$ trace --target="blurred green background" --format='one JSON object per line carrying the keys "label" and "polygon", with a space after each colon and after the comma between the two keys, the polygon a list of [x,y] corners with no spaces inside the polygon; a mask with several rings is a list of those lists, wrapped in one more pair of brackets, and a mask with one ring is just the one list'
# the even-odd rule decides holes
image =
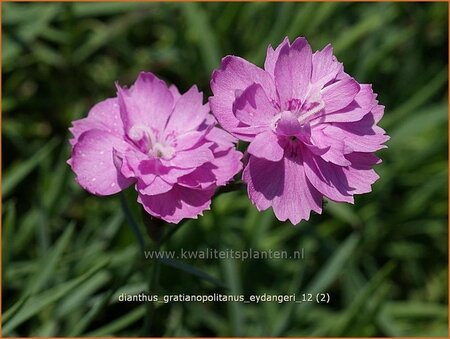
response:
{"label": "blurred green background", "polygon": [[[447,256],[448,179],[447,134],[448,108],[447,97],[448,3],[3,3],[2,8],[2,144],[3,148],[2,275],[3,336],[422,336],[447,336],[448,275]],[[135,237],[127,222],[118,197],[93,197],[78,187],[66,162],[69,157],[68,128],[72,120],[83,117],[94,103],[115,95],[114,81],[131,85],[140,70],[152,71],[185,91],[195,82],[208,97],[210,74],[226,54],[240,55],[261,66],[268,43],[276,46],[285,37],[306,36],[315,51],[331,43],[347,71],[361,83],[372,83],[387,111],[381,123],[391,137],[388,149],[378,153],[384,162],[376,168],[382,178],[374,185],[373,192],[356,198],[356,205],[327,202],[322,215],[316,215],[296,227],[276,220],[271,210],[259,214],[242,191],[223,194],[213,201],[213,211],[183,225],[163,248],[168,249],[219,249],[294,250],[305,248],[305,260],[187,260],[161,263],[159,280],[154,286],[159,294],[277,294],[330,292],[331,304],[297,304],[185,303],[157,304],[149,329],[148,303],[118,303],[118,294],[146,292],[152,261],[143,262]],[[135,218],[142,223],[133,188],[126,195]]]}

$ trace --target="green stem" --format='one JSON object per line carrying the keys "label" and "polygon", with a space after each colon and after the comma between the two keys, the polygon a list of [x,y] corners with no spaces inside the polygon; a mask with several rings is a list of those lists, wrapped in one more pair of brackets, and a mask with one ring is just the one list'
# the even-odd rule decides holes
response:
{"label": "green stem", "polygon": [[145,247],[143,237],[141,232],[139,228],[132,215],[127,203],[125,195],[122,191],[120,194],[120,200],[122,209],[126,218],[128,224],[132,230],[137,240],[142,254],[145,249]]}
{"label": "green stem", "polygon": [[[154,256],[153,257],[150,264],[150,269],[147,269],[148,266],[144,255],[145,247],[144,241],[141,232],[134,219],[127,204],[124,194],[122,193],[120,197],[122,208],[129,224],[138,241],[141,250],[141,254],[144,261],[143,264],[145,267],[145,278],[148,282],[148,294],[158,295],[160,270],[160,260]],[[149,237],[154,242],[153,250],[156,252],[160,251],[162,245],[170,239],[176,231],[177,231],[189,220],[184,220],[178,224],[169,226],[161,220],[148,217],[144,213],[144,221]],[[142,336],[151,336],[150,332],[152,327],[153,317],[155,313],[155,302],[149,302],[146,306],[146,315],[142,331]],[[240,182],[234,182],[224,187],[219,188],[216,192],[215,196],[228,192],[240,190],[244,187],[244,183]]]}
{"label": "green stem", "polygon": [[[154,295],[158,295],[159,287],[160,264],[160,260],[158,258],[154,258],[152,261],[153,264],[147,274],[148,286],[148,293]],[[154,313],[155,313],[155,302],[151,302],[147,304],[146,311],[146,317],[144,321],[143,333],[141,334],[144,336],[150,336],[152,327]],[[160,251],[160,244],[156,244],[155,251]]]}

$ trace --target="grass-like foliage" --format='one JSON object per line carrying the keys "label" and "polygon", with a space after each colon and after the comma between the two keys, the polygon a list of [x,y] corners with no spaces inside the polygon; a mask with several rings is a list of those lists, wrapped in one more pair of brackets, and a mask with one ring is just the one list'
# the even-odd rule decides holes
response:
{"label": "grass-like foliage", "polygon": [[[403,336],[447,336],[447,185],[448,164],[447,101],[447,3],[85,3],[3,3],[2,8],[3,55],[2,124],[3,173],[2,243],[2,280],[3,336]],[[218,67],[222,56],[235,53],[261,66],[268,44],[278,45],[286,34],[292,39],[305,35],[315,51],[332,42],[337,57],[360,83],[372,83],[386,109],[381,125],[391,137],[387,149],[378,153],[384,162],[375,169],[381,177],[371,193],[356,198],[355,205],[326,202],[323,215],[316,215],[296,227],[276,221],[271,210],[260,213],[251,205],[244,190],[221,194],[201,219],[189,221],[176,231],[163,249],[238,249],[305,251],[304,260],[167,260],[160,263],[159,278],[151,281],[148,273],[155,261],[144,259],[117,196],[104,198],[89,195],[77,185],[66,161],[69,157],[68,128],[72,120],[83,117],[94,103],[115,95],[114,80],[131,85],[140,70],[150,71],[185,90],[194,82],[208,96],[211,71]],[[117,301],[120,294],[146,291],[149,284],[160,294],[253,294],[330,293],[330,304],[304,303],[183,303],[155,304]],[[141,232],[145,232],[133,188],[124,195]]]}

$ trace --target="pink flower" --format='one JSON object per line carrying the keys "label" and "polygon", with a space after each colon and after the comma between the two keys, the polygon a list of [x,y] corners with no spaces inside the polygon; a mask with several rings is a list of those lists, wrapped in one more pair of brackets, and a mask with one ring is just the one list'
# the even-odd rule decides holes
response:
{"label": "pink flower", "polygon": [[321,214],[323,196],[335,201],[353,203],[353,195],[371,191],[371,186],[379,177],[371,167],[381,161],[372,153],[382,148],[389,138],[377,124],[383,115],[384,107],[379,105],[370,85],[361,84],[344,72],[343,67],[334,56],[330,45],[313,54],[306,38],[297,38],[291,45],[287,38],[274,50],[269,46],[263,70],[240,57],[228,56],[223,59],[220,69],[213,73],[211,85],[214,96],[210,98],[211,109],[223,128],[238,138],[250,142],[248,149],[249,159],[243,173],[243,179],[248,185],[248,196],[260,211],[272,207],[278,219],[284,221],[288,219],[295,225],[303,219],[308,220],[312,210]]}
{"label": "pink flower", "polygon": [[73,126],[70,130],[74,137],[71,141],[72,147],[72,156],[68,162],[76,175],[76,179],[83,188],[96,195],[112,195],[135,183],[139,201],[148,213],[169,222],[177,223],[184,218],[195,218],[210,206],[211,199],[217,187],[226,184],[241,168],[241,153],[236,151],[233,143],[236,139],[216,126],[216,121],[209,111],[209,105],[202,105],[203,96],[194,85],[182,96],[174,86],[169,87],[161,80],[150,73],[141,73],[133,86],[129,89],[118,86],[117,97],[104,100],[93,107],[86,118],[72,122]]}

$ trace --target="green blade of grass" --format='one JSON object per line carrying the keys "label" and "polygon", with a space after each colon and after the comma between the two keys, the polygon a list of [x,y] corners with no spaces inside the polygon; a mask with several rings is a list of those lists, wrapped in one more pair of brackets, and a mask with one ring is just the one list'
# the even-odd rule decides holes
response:
{"label": "green blade of grass", "polygon": [[[354,252],[359,240],[359,237],[353,234],[348,237],[339,247],[332,256],[314,278],[307,286],[305,289],[305,293],[310,293],[315,294],[324,292],[329,285],[338,277],[346,263],[350,259]],[[312,303],[302,303],[299,307],[303,308],[310,307]]]}
{"label": "green blade of grass", "polygon": [[205,67],[205,71],[209,74],[219,65],[221,57],[213,27],[212,28],[208,21],[209,19],[207,14],[199,3],[191,2],[182,3],[182,8],[187,21],[188,31],[191,35],[191,39],[197,44],[200,51],[201,52]]}
{"label": "green blade of grass", "polygon": [[104,337],[111,336],[121,330],[136,322],[146,314],[145,305],[141,305],[125,315],[119,318],[114,320],[106,325],[90,333],[86,334],[87,337]]}
{"label": "green blade of grass", "polygon": [[[234,295],[238,295],[242,294],[242,288],[239,275],[238,268],[234,259],[228,259],[221,260],[222,267],[226,283],[230,288],[230,292]],[[233,336],[240,336],[244,335],[244,316],[242,304],[239,302],[232,302],[227,304],[229,318],[232,324],[232,328]]]}
{"label": "green blade of grass", "polygon": [[7,196],[20,182],[36,168],[43,159],[50,155],[50,154],[58,144],[59,140],[55,138],[50,141],[36,153],[23,163],[19,164],[13,168],[8,170],[3,176],[2,189],[2,197]]}
{"label": "green blade of grass", "polygon": [[93,276],[107,265],[108,261],[106,260],[83,275],[79,277],[57,286],[39,295],[29,298],[27,302],[19,301],[22,305],[13,316],[10,315],[10,311],[5,312],[3,319],[2,330],[2,335],[7,335],[13,331],[18,326],[51,304],[62,298],[75,289],[85,281]]}
{"label": "green blade of grass", "polygon": [[192,265],[187,264],[175,259],[167,258],[162,258],[158,260],[163,264],[172,267],[200,278],[222,288],[227,288],[227,285],[223,282],[216,278],[199,269]]}
{"label": "green blade of grass", "polygon": [[45,256],[41,258],[40,262],[37,267],[35,275],[29,280],[29,284],[25,288],[23,293],[31,295],[35,295],[36,293],[41,291],[48,281],[54,276],[54,272],[58,263],[61,261],[61,258],[69,243],[73,234],[74,228],[74,223],[70,223],[63,234],[58,240],[55,244],[53,248]]}
{"label": "green blade of grass", "polygon": [[347,329],[351,326],[352,322],[357,315],[364,311],[364,307],[367,307],[371,297],[373,297],[376,290],[383,282],[388,275],[392,272],[395,267],[394,263],[387,263],[366,285],[363,289],[357,292],[353,301],[346,309],[335,323],[336,324],[331,332],[334,335],[341,336],[348,332]]}

